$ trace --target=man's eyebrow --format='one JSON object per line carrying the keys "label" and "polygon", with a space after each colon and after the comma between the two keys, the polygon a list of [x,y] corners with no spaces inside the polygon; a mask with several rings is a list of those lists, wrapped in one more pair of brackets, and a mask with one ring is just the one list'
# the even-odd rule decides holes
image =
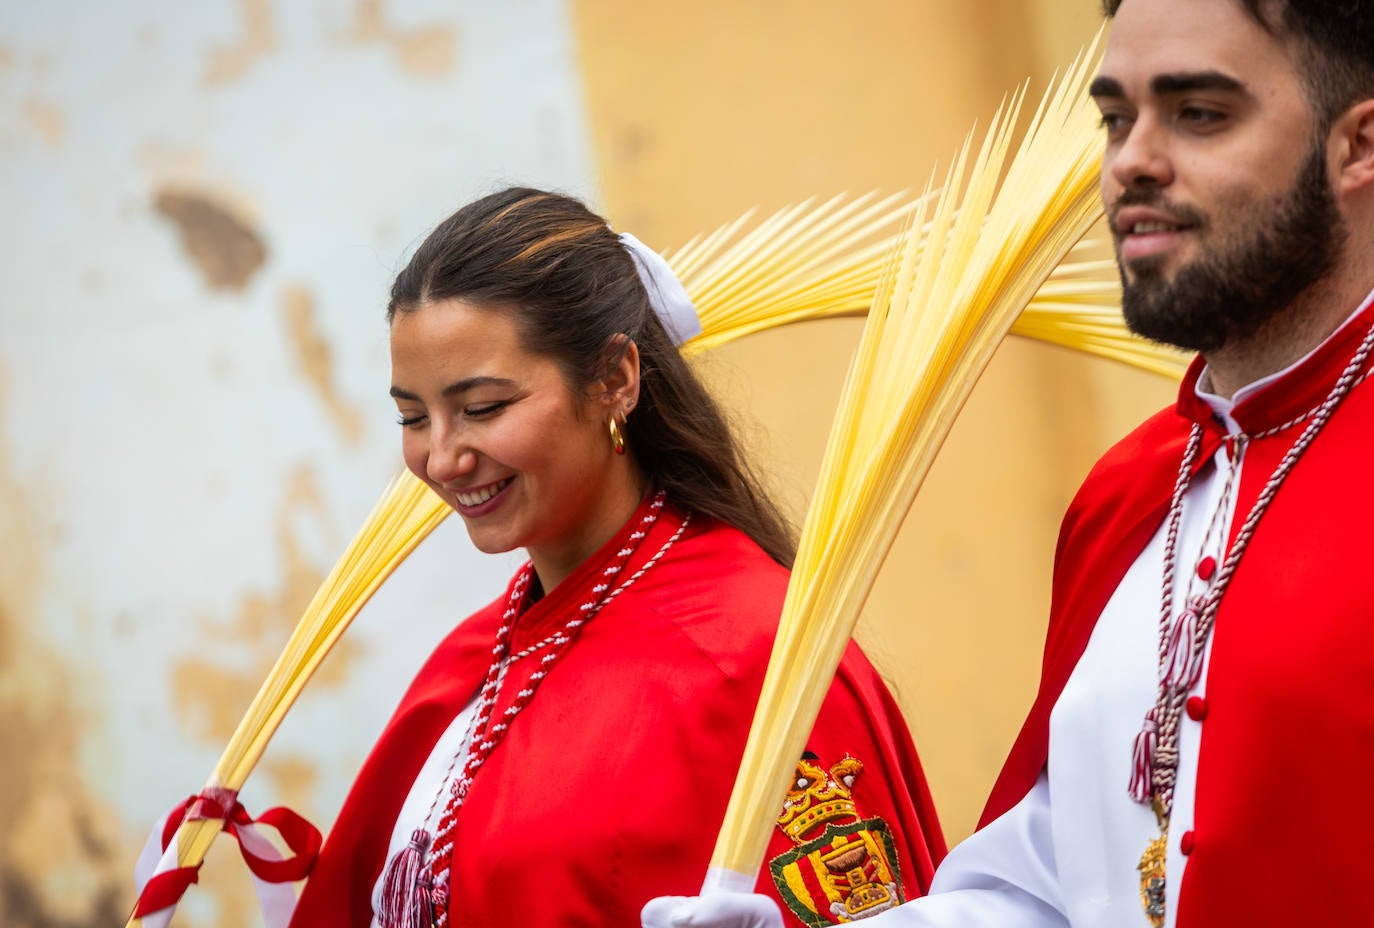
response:
{"label": "man's eyebrow", "polygon": [[[1247,93],[1244,83],[1220,71],[1211,70],[1198,72],[1180,72],[1156,75],[1151,81],[1150,86],[1152,93],[1158,96],[1171,95],[1200,90],[1218,90]],[[1088,92],[1092,98],[1120,98],[1126,96],[1122,85],[1117,79],[1100,75],[1090,84]]]}
{"label": "man's eyebrow", "polygon": [[1151,82],[1151,89],[1157,95],[1167,95],[1199,90],[1218,90],[1238,92],[1246,92],[1245,84],[1235,78],[1218,71],[1211,70],[1199,72],[1189,72],[1157,75]]}
{"label": "man's eyebrow", "polygon": [[1104,76],[1099,76],[1091,82],[1088,91],[1089,96],[1093,98],[1106,97],[1121,97],[1125,95],[1122,86],[1116,79]]}
{"label": "man's eyebrow", "polygon": [[[449,397],[483,386],[496,386],[507,387],[514,386],[515,382],[510,379],[490,376],[475,376],[457,381],[443,388],[442,396]],[[390,397],[411,401],[419,401],[419,396],[393,384],[389,391]]]}

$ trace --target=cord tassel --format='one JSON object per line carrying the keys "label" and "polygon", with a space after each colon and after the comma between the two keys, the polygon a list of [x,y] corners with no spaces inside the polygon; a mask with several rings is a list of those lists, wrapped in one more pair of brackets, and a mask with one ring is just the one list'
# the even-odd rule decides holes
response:
{"label": "cord tassel", "polygon": [[381,928],[429,928],[433,921],[423,913],[430,908],[429,890],[425,885],[428,874],[422,863],[431,839],[429,833],[421,828],[412,833],[408,846],[395,855],[388,864],[384,877],[381,898],[381,911],[377,914]]}
{"label": "cord tassel", "polygon": [[1148,711],[1134,742],[1132,770],[1129,791],[1135,801],[1143,803],[1149,802],[1152,792],[1153,757],[1158,741],[1158,710],[1156,706]]}
{"label": "cord tassel", "polygon": [[1171,692],[1191,690],[1200,677],[1202,666],[1202,650],[1196,641],[1201,609],[1198,600],[1191,601],[1174,623],[1169,636],[1161,677],[1163,685]]}
{"label": "cord tassel", "polygon": [[420,874],[417,881],[416,890],[412,898],[408,913],[411,919],[407,928],[431,928],[436,922],[435,914],[436,910],[435,899],[434,878],[429,869],[425,868]]}

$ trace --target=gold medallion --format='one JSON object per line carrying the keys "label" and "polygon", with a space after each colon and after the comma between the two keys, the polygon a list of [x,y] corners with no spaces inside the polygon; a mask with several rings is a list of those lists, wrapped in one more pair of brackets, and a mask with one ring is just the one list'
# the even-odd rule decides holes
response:
{"label": "gold medallion", "polygon": [[1153,928],[1163,928],[1165,916],[1165,870],[1167,850],[1167,834],[1162,832],[1159,837],[1150,842],[1140,860],[1138,870],[1140,874],[1141,898],[1145,913]]}

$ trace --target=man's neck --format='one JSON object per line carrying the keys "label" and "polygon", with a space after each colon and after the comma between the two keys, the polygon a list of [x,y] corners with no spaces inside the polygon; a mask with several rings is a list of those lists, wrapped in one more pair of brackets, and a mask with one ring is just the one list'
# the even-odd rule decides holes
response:
{"label": "man's neck", "polygon": [[1204,353],[1209,381],[1205,386],[1216,395],[1229,398],[1245,386],[1288,367],[1315,349],[1343,323],[1374,288],[1374,268],[1360,268],[1361,274],[1333,274],[1310,287],[1290,306],[1278,314],[1254,335],[1242,340],[1233,339],[1221,348]]}

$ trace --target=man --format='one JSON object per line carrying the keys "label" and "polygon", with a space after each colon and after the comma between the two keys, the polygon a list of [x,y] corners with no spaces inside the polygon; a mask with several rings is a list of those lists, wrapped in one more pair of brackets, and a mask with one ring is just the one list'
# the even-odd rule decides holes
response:
{"label": "man", "polygon": [[[1374,453],[1374,385],[1365,384],[1374,327],[1374,4],[1348,0],[1108,0],[1112,31],[1093,91],[1106,133],[1102,188],[1121,269],[1125,318],[1140,334],[1199,352],[1176,405],[1149,420],[1105,455],[1085,482],[1065,518],[1056,561],[1053,602],[1040,693],[988,804],[981,830],[952,851],[938,871],[929,896],[877,916],[874,925],[941,926],[1351,925],[1369,923],[1374,856],[1374,590],[1366,576],[1373,551],[1374,495],[1366,489]],[[737,928],[781,924],[773,909],[743,895],[649,903],[644,924]]]}

